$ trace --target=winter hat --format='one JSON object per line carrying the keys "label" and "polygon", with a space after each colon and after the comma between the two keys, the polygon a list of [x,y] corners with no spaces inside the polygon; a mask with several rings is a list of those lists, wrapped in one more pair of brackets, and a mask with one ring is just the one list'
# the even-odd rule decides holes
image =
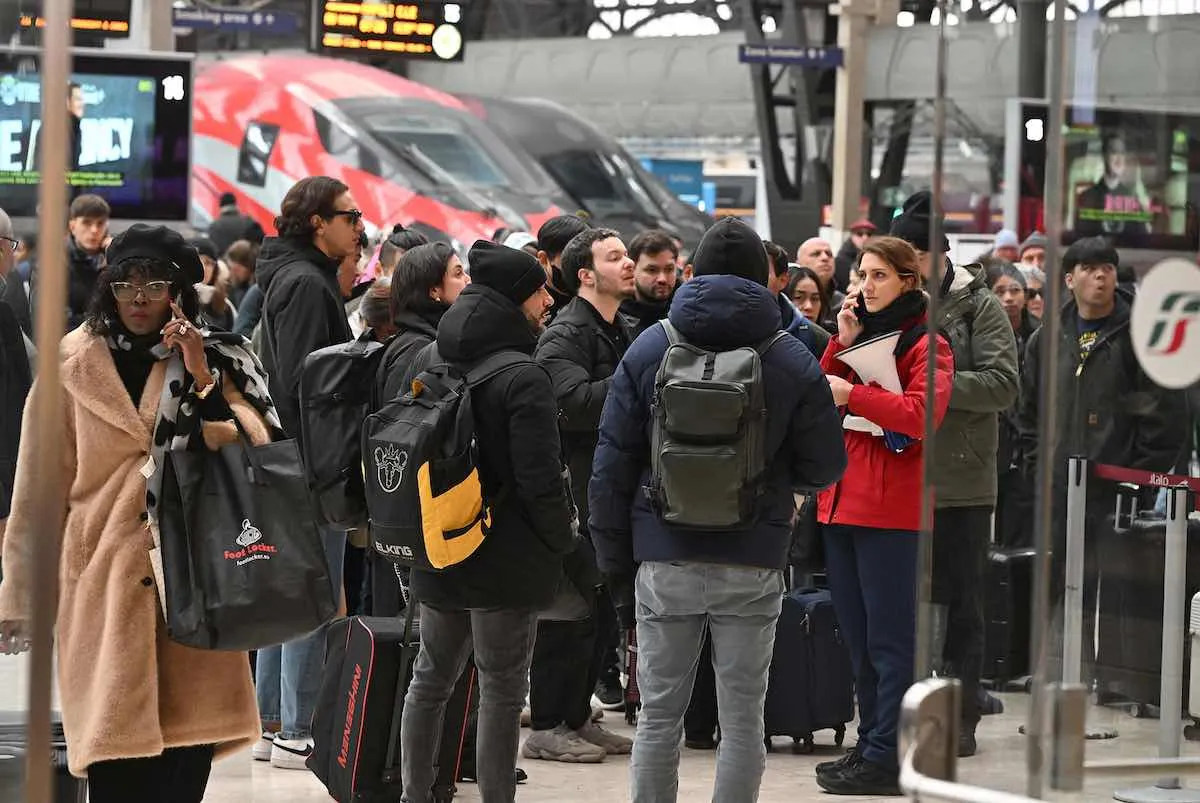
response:
{"label": "winter hat", "polygon": [[122,262],[135,258],[143,258],[171,265],[182,273],[181,281],[188,284],[203,282],[204,270],[196,249],[187,242],[181,234],[165,226],[158,225],[154,226],[139,223],[133,225],[113,238],[106,252],[107,264],[114,267]]}
{"label": "winter hat", "polygon": [[547,277],[545,271],[537,260],[525,251],[511,248],[483,239],[476,241],[468,253],[471,281],[488,287],[500,293],[517,305],[521,305],[547,283]]}
{"label": "winter hat", "polygon": [[1033,248],[1040,248],[1044,250],[1048,247],[1048,240],[1046,236],[1039,232],[1035,231],[1029,235],[1023,243],[1021,243],[1019,251],[1022,257],[1027,250]]}
{"label": "winter hat", "polygon": [[[932,195],[929,191],[924,190],[913,194],[905,202],[900,213],[892,220],[889,233],[892,236],[905,240],[918,250],[926,252],[933,251],[929,243],[931,217],[933,208]],[[939,253],[944,253],[950,250],[949,243],[943,232]]]}
{"label": "winter hat", "polygon": [[1005,248],[1013,248],[1015,249],[1019,247],[1019,240],[1017,234],[1013,230],[1005,229],[1001,229],[996,235],[994,242],[994,249]]}
{"label": "winter hat", "polygon": [[856,220],[849,226],[849,231],[854,232],[863,231],[873,235],[877,232],[877,228],[869,218],[864,217]]}
{"label": "winter hat", "polygon": [[1120,266],[1118,251],[1105,238],[1097,236],[1077,240],[1067,249],[1063,257],[1063,270],[1068,273],[1072,271],[1079,265],[1099,265],[1108,264],[1116,268]]}
{"label": "winter hat", "polygon": [[732,275],[756,282],[766,287],[769,280],[769,259],[761,239],[754,229],[739,219],[727,216],[716,223],[703,236],[692,257],[694,276],[715,275]]}

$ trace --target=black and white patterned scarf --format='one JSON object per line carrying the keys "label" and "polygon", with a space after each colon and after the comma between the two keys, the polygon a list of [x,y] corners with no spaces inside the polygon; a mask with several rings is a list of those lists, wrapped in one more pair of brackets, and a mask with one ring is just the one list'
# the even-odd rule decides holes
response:
{"label": "black and white patterned scarf", "polygon": [[[146,497],[147,510],[152,527],[157,527],[157,515],[166,451],[204,449],[199,402],[194,391],[195,379],[187,372],[181,355],[160,343],[149,349],[154,360],[167,360],[166,373],[153,432]],[[230,333],[202,330],[208,366],[218,374],[217,380],[222,388],[229,382],[265,420],[275,437],[281,437],[282,427],[269,392],[266,372],[244,337]],[[107,338],[109,348],[115,351],[132,351],[135,347],[133,341],[124,334],[115,333]]]}

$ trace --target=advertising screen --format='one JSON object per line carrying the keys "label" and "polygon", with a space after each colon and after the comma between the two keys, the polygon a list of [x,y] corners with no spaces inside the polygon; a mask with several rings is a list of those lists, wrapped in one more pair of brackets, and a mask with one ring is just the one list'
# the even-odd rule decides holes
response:
{"label": "advertising screen", "polygon": [[[1064,225],[1064,240],[1068,242],[1081,237],[1105,235],[1118,247],[1196,252],[1200,238],[1200,219],[1196,216],[1200,199],[1200,115],[1126,109],[1067,106],[1065,119],[1063,172],[1064,204],[1059,213]],[[1045,140],[1046,111],[1044,104],[1022,103],[1020,197],[1022,229],[1031,227],[1044,220]]]}
{"label": "advertising screen", "polygon": [[[187,214],[190,143],[190,63],[186,61],[91,56],[77,56],[69,84],[51,102],[64,104],[68,112],[66,166],[70,197],[84,193],[97,193],[110,203],[114,218],[148,220],[184,220]],[[41,78],[32,59],[0,64],[0,192],[5,210],[14,217],[35,217],[42,167],[50,157],[43,144]]]}

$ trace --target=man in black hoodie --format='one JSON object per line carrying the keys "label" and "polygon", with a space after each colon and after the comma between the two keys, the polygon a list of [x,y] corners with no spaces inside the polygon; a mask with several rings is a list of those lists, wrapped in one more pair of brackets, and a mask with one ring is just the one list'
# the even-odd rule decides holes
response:
{"label": "man in black hoodie", "polygon": [[539,228],[538,233],[536,258],[543,268],[547,277],[547,289],[553,300],[549,316],[550,320],[571,301],[572,294],[563,277],[561,266],[562,254],[568,244],[575,236],[591,227],[587,222],[575,215],[560,215],[547,221]]}
{"label": "man in black hoodie", "polygon": [[562,473],[557,407],[549,374],[531,359],[553,299],[546,288],[547,275],[536,259],[524,252],[480,239],[469,252],[472,280],[440,320],[436,341],[420,354],[409,372],[418,374],[424,365],[445,362],[465,369],[500,351],[515,351],[530,356],[530,362],[519,364],[471,389],[483,495],[495,501],[488,536],[471,557],[442,571],[411,571],[412,592],[421,603],[421,646],[402,713],[401,760],[405,803],[427,803],[435,777],[436,740],[430,737],[441,728],[445,706],[472,650],[481,676],[481,699],[477,743],[477,777],[483,801],[515,800],[515,762],[538,611],[550,605],[562,575],[563,556],[573,551],[577,540]]}
{"label": "man in black hoodie", "polygon": [[[686,528],[662,520],[643,491],[651,477],[651,405],[657,403],[656,375],[670,345],[667,331],[660,325],[649,329],[629,348],[614,375],[604,406],[589,492],[589,526],[600,566],[627,621],[636,609],[639,648],[638,677],[642,703],[632,761],[633,802],[674,800],[678,790],[679,741],[706,626],[711,630],[718,687],[724,692],[714,800],[755,800],[765,763],[763,708],[777,620],[781,609],[795,492],[815,492],[839,480],[847,464],[840,417],[817,360],[796,338],[777,338],[760,359],[767,414],[763,447],[766,463],[758,513],[749,525],[712,531]],[[685,342],[720,352],[763,343],[780,329],[778,300],[768,291],[768,256],[754,230],[735,218],[725,218],[706,232],[693,258],[695,278],[683,285],[672,302],[668,319]]]}
{"label": "man in black hoodie", "polygon": [[678,278],[677,261],[680,252],[676,242],[666,231],[651,229],[637,234],[629,244],[629,257],[635,262],[635,295],[621,304],[621,312],[629,321],[635,338],[651,326],[666,318]]}
{"label": "man in black hoodie", "polygon": [[237,206],[236,196],[231,192],[221,194],[219,201],[220,210],[218,216],[210,225],[207,233],[209,238],[215,245],[218,253],[223,255],[233,243],[239,240],[246,240],[256,245],[262,244],[264,237],[264,230],[253,218],[241,213]]}
{"label": "man in black hoodie", "polygon": [[[1052,599],[1061,604],[1064,585],[1065,502],[1068,484],[1068,457],[1081,456],[1090,461],[1157,472],[1172,472],[1190,441],[1188,412],[1183,394],[1159,387],[1143,372],[1135,356],[1130,331],[1132,296],[1117,288],[1118,252],[1100,236],[1075,241],[1063,255],[1063,269],[1069,292],[1061,310],[1062,326],[1058,344],[1046,342],[1045,326],[1031,335],[1026,347],[1017,422],[1019,443],[1027,478],[1034,478],[1040,449],[1050,449],[1056,507],[1053,554]],[[1095,533],[1114,509],[1116,488],[1110,483],[1091,479],[1088,486],[1085,531]],[[1041,362],[1050,348],[1058,349],[1058,409],[1051,411],[1040,410]],[[1094,599],[1100,578],[1093,537],[1085,541],[1084,600]],[[1083,635],[1084,683],[1089,681],[1096,607],[1085,604]],[[1058,418],[1059,444],[1042,444],[1037,441],[1039,417],[1053,412]],[[1056,636],[1061,635],[1061,622],[1056,622]]]}
{"label": "man in black hoodie", "polygon": [[[286,195],[275,223],[279,235],[264,240],[257,265],[257,279],[265,294],[263,309],[263,363],[269,374],[269,388],[286,434],[301,439],[299,389],[304,360],[312,351],[352,339],[336,277],[340,261],[356,252],[363,229],[362,216],[345,183],[326,176],[302,178]],[[308,636],[259,652],[256,683],[259,706],[264,723],[264,736],[255,749],[255,757],[282,768],[303,770],[312,745],[310,724],[319,689],[324,647],[324,629],[318,630]],[[340,593],[346,533],[324,528],[322,536],[336,593]],[[270,725],[280,722],[278,734],[272,734]]]}

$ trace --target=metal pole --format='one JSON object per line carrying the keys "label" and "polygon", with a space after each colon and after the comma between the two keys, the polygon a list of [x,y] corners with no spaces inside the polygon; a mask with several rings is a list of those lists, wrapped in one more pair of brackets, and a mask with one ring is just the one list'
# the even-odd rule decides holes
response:
{"label": "metal pole", "polygon": [[1081,681],[1082,646],[1083,640],[1083,596],[1087,478],[1087,461],[1079,457],[1071,457],[1068,462],[1067,517],[1065,569],[1064,617],[1062,683],[1075,684]]}
{"label": "metal pole", "polygon": [[948,3],[938,0],[939,20],[936,62],[936,85],[934,105],[934,159],[931,190],[932,202],[929,249],[930,268],[927,280],[930,288],[928,310],[926,384],[927,392],[922,450],[923,462],[923,478],[917,573],[917,625],[914,676],[918,681],[931,675],[933,618],[930,606],[934,517],[933,461],[936,435],[935,399],[936,371],[938,348],[938,326],[939,294],[946,257],[940,246],[943,236],[942,206],[943,192],[943,158],[946,124],[946,67],[947,55],[946,22]]}
{"label": "metal pole", "polygon": [[39,532],[32,544],[31,654],[29,696],[28,749],[26,757],[26,799],[34,803],[46,803],[54,798],[52,764],[45,759],[51,752],[50,714],[53,679],[53,632],[57,614],[59,558],[62,523],[62,494],[61,397],[58,344],[65,325],[64,301],[66,294],[65,251],[53,245],[61,242],[67,227],[66,155],[67,151],[67,104],[63,101],[70,78],[72,0],[43,0],[45,27],[42,32],[41,74],[42,78],[41,174],[39,198],[40,242],[46,245],[40,257],[37,320],[37,402],[32,414],[33,429],[24,433],[25,446],[34,448],[34,476],[39,477],[40,491],[33,517]]}
{"label": "metal pole", "polygon": [[1040,799],[1043,793],[1045,760],[1043,737],[1047,705],[1047,625],[1050,619],[1051,555],[1054,527],[1054,463],[1059,452],[1058,418],[1056,414],[1059,394],[1058,382],[1059,344],[1062,329],[1060,315],[1063,278],[1058,254],[1063,224],[1063,138],[1066,35],[1066,0],[1053,0],[1054,16],[1049,62],[1048,117],[1046,132],[1045,215],[1047,246],[1045,256],[1046,283],[1044,288],[1046,313],[1040,332],[1038,422],[1037,513],[1035,532],[1037,555],[1034,570],[1034,597],[1031,621],[1031,652],[1034,662],[1027,734],[1027,796]]}

